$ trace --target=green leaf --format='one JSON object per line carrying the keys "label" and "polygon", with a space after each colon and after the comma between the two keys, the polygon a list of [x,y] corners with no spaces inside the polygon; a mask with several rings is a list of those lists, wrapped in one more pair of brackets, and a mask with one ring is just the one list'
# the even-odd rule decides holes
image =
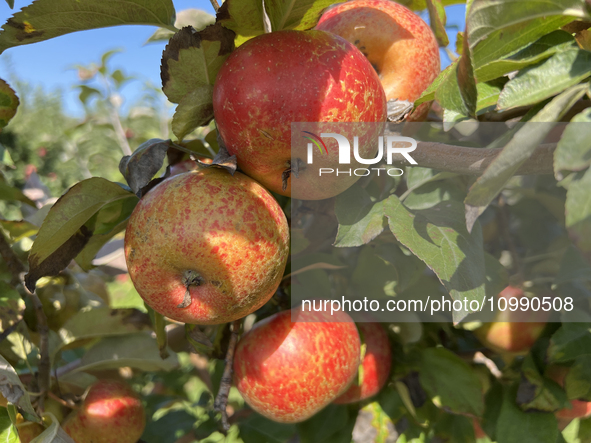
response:
{"label": "green leaf", "polygon": [[119,224],[122,218],[128,217],[137,198],[134,194],[125,189],[120,185],[101,178],[96,177],[82,181],[71,188],[52,206],[41,227],[29,254],[29,272],[25,279],[28,288],[33,291],[35,287],[35,282],[42,276],[55,275],[66,267],[83,249],[94,234],[106,234]]}
{"label": "green leaf", "polygon": [[178,365],[176,354],[169,350],[169,355],[165,360],[161,358],[157,343],[149,334],[143,333],[135,333],[117,337],[108,337],[101,340],[91,348],[81,357],[81,366],[77,368],[72,372],[89,371],[95,371],[111,369],[117,369],[123,367],[131,367],[147,372],[162,371],[169,371]]}
{"label": "green leaf", "polygon": [[566,220],[566,224],[567,228],[575,227],[580,224],[590,223],[591,217],[591,194],[589,191],[591,188],[591,167],[584,172],[578,172],[570,183],[568,188],[565,208]]}
{"label": "green leaf", "polygon": [[531,354],[528,354],[525,358],[521,368],[522,375],[517,394],[517,402],[524,411],[532,410],[552,412],[561,408],[567,404],[567,400],[565,392],[554,382],[549,380],[541,375],[537,367]]}
{"label": "green leaf", "polygon": [[0,79],[0,130],[6,126],[16,113],[17,108],[19,104],[19,100],[14,91],[4,80]]}
{"label": "green leaf", "polygon": [[153,177],[163,166],[167,151],[172,146],[170,140],[164,140],[154,138],[143,143],[129,156],[125,156],[120,160],[119,169],[121,173],[125,178],[131,189],[136,194],[141,194],[142,189],[148,185]]}
{"label": "green leaf", "polygon": [[168,358],[167,343],[166,322],[163,315],[155,311],[146,304],[145,305],[151,320],[153,329],[156,335],[156,340],[160,354],[161,358],[164,359]]}
{"label": "green leaf", "polygon": [[584,323],[563,323],[561,327],[552,335],[548,352],[548,357],[551,362],[559,363],[564,362],[569,362],[574,360],[581,356],[591,354],[591,325]]}
{"label": "green leaf", "polygon": [[524,412],[515,404],[516,392],[516,386],[512,386],[504,388],[503,399],[498,420],[496,424],[496,438],[497,443],[555,443],[559,433],[556,419],[552,413],[530,412]]}
{"label": "green leaf", "polygon": [[575,116],[566,127],[557,146],[554,156],[554,170],[557,177],[562,175],[562,171],[582,171],[591,165],[591,108],[588,108]]}
{"label": "green leaf", "polygon": [[3,176],[0,174],[0,200],[15,201],[19,201],[35,208],[36,208],[35,202],[34,202],[23,194],[20,190],[7,184],[4,180]]}
{"label": "green leaf", "polygon": [[5,0],[9,7],[12,9],[14,8],[14,0]]}
{"label": "green leaf", "polygon": [[338,196],[335,202],[335,211],[339,225],[336,239],[334,245],[338,247],[350,247],[359,246],[368,243],[380,234],[384,228],[383,224],[384,215],[382,206],[383,202],[373,202],[367,192],[360,186],[353,186]]}
{"label": "green leaf", "polygon": [[173,27],[175,16],[175,11],[171,0],[127,0],[123,2],[115,0],[86,0],[82,2],[78,0],[37,0],[30,5],[18,12],[3,25],[0,34],[0,53],[11,47],[43,41],[72,32],[121,25],[137,24],[164,27]]}
{"label": "green leaf", "polygon": [[[202,30],[207,26],[215,23],[215,17],[208,13],[202,10],[190,8],[180,11],[176,15],[175,28],[180,29],[187,26],[192,26],[195,30],[200,31]],[[162,41],[167,41],[175,34],[172,30],[165,28],[160,28],[147,40],[145,44]]]}
{"label": "green leaf", "polygon": [[30,397],[16,372],[8,362],[0,355],[0,392],[8,401],[10,403],[21,408],[25,413],[31,417],[30,419],[41,422],[40,418],[37,415],[31,403]]}
{"label": "green leaf", "polygon": [[100,91],[98,89],[90,87],[86,85],[79,85],[78,87],[80,90],[78,97],[80,101],[83,105],[87,105],[88,100],[94,95],[101,97],[102,95]]}
{"label": "green leaf", "polygon": [[591,265],[587,262],[578,249],[571,245],[566,251],[561,260],[559,271],[553,283],[558,285],[559,284],[577,281],[591,281]]}
{"label": "green leaf", "polygon": [[474,47],[477,43],[486,38],[496,31],[509,26],[537,18],[561,15],[575,17],[582,19],[589,18],[589,13],[584,1],[577,0],[556,0],[552,1],[540,0],[489,0],[474,2],[468,12],[467,20],[469,35],[470,47]]}
{"label": "green leaf", "polygon": [[480,417],[484,411],[484,402],[480,380],[470,366],[459,357],[445,348],[427,348],[422,351],[419,372],[420,382],[422,386],[437,406],[456,413],[474,415]]}
{"label": "green leaf", "polygon": [[272,31],[287,30],[285,29],[296,30],[305,30],[312,29],[317,23],[324,9],[333,4],[334,0],[266,0],[265,5],[271,24]]}
{"label": "green leaf", "polygon": [[414,103],[415,108],[422,103],[434,100],[437,91],[441,84],[445,82],[450,75],[455,74],[457,67],[458,60],[456,60],[441,72],[434,80],[429,86],[422,94]]}
{"label": "green leaf", "polygon": [[213,105],[212,100],[213,86],[206,85],[188,93],[181,99],[172,119],[172,130],[177,139],[181,141],[198,126],[202,126],[213,119]]}
{"label": "green leaf", "polygon": [[296,425],[301,443],[347,443],[351,442],[351,434],[355,423],[356,411],[351,411],[344,405],[340,405],[330,404],[321,411],[305,421]]}
{"label": "green leaf", "polygon": [[429,14],[429,22],[438,42],[439,46],[444,47],[449,44],[449,40],[447,35],[445,26],[446,24],[446,13],[443,4],[441,0],[427,0],[426,2]]}
{"label": "green leaf", "polygon": [[559,52],[569,49],[575,48],[576,44],[573,36],[567,32],[561,30],[557,30],[542,37],[533,43],[529,44],[518,52],[506,58],[496,60],[479,67],[475,69],[475,75],[479,82],[485,82],[502,76],[508,73],[520,70],[534,64],[542,61]]}
{"label": "green leaf", "polygon": [[76,443],[69,436],[61,427],[57,419],[50,413],[46,413],[43,417],[47,416],[51,418],[51,425],[42,432],[38,437],[33,440],[34,443]]}
{"label": "green leaf", "polygon": [[202,31],[196,32],[190,27],[185,27],[173,36],[163,52],[161,72],[163,91],[171,102],[179,104],[173,120],[173,131],[180,140],[198,126],[206,125],[213,117],[213,87],[217,73],[228,56],[234,49],[234,33],[217,23],[207,27]]}
{"label": "green leaf", "polygon": [[6,408],[0,406],[0,442],[5,443],[20,443],[16,427],[12,422]]}
{"label": "green leaf", "polygon": [[258,443],[262,442],[269,443],[283,443],[288,441],[295,433],[297,427],[293,424],[287,424],[274,422],[256,413],[252,413],[246,420],[240,422],[239,428],[240,430],[240,436],[245,443]]}
{"label": "green leaf", "polygon": [[591,401],[591,355],[588,354],[577,357],[573,365],[566,375],[565,382],[565,387],[568,399],[581,399]]}
{"label": "green leaf", "polygon": [[500,154],[492,161],[483,174],[471,187],[465,201],[467,226],[470,231],[474,221],[478,218],[507,182],[517,171],[523,163],[527,160],[554,126],[548,123],[559,120],[578,99],[582,97],[587,89],[587,85],[578,85],[569,89],[556,97],[541,110],[529,121],[518,127],[510,140],[505,146]]}
{"label": "green leaf", "polygon": [[549,16],[518,23],[505,28],[494,31],[484,40],[477,44],[473,51],[473,61],[476,69],[504,58],[520,50],[525,49],[528,45],[549,33],[572,21],[572,17],[558,16]]}
{"label": "green leaf", "polygon": [[[305,30],[313,28],[317,23],[324,9],[333,4],[334,0],[268,0],[264,2],[256,0],[226,0],[220,8],[217,14],[217,21],[227,28],[233,30],[237,35],[236,42],[237,46],[254,37],[265,33],[265,14],[267,14],[273,31],[288,29],[295,30]],[[265,11],[262,9],[265,4]]]}
{"label": "green leaf", "polygon": [[560,51],[545,61],[525,69],[505,85],[498,100],[498,108],[502,110],[520,106],[525,106],[535,104],[555,95],[572,86],[591,75],[591,52],[581,50],[577,48]]}
{"label": "green leaf", "polygon": [[111,309],[104,307],[92,309],[78,312],[67,321],[59,331],[59,342],[56,347],[55,352],[63,347],[72,343],[86,339],[92,338],[129,335],[137,332],[149,327],[149,320],[146,314],[134,309]]}
{"label": "green leaf", "polygon": [[5,220],[0,217],[0,226],[10,235],[12,242],[17,242],[23,238],[28,237],[34,235],[38,232],[39,228],[31,223],[27,221],[23,220]]}
{"label": "green leaf", "polygon": [[[485,289],[487,282],[481,229],[477,228],[470,234],[466,229],[462,208],[460,202],[450,201],[444,202],[426,210],[410,211],[395,196],[391,196],[384,202],[384,209],[390,229],[399,241],[433,270],[454,300],[476,300],[481,302],[485,296]],[[454,321],[459,321],[473,310],[454,311]]]}
{"label": "green leaf", "polygon": [[442,107],[470,117],[475,117],[477,98],[477,91],[471,57],[471,51],[467,39],[464,39],[463,45],[462,54],[458,60],[455,70],[442,81],[435,94],[435,98],[439,101]]}

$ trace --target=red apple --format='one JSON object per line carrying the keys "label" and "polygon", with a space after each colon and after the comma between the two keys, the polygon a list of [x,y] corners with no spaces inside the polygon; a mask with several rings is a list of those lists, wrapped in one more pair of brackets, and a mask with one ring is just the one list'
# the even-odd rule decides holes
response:
{"label": "red apple", "polygon": [[[170,177],[183,173],[198,169],[199,165],[195,160],[187,159],[175,164],[171,166],[170,171]],[[199,157],[198,160],[206,164],[212,164],[212,159],[205,157]]]}
{"label": "red apple", "polygon": [[289,228],[284,213],[274,198],[260,184],[240,173],[230,174],[223,169],[210,167],[171,177],[160,183],[140,200],[130,218],[125,237],[125,255],[130,276],[139,294],[155,311],[180,322],[198,324],[220,324],[242,318],[260,307],[270,299],[280,283],[289,253]]}
{"label": "red apple", "polygon": [[550,313],[542,310],[534,311],[530,309],[524,311],[520,308],[514,311],[510,310],[510,300],[515,299],[519,300],[526,296],[522,289],[508,285],[497,297],[507,300],[507,310],[497,312],[494,322],[486,323],[474,332],[475,334],[484,345],[497,352],[508,355],[518,355],[527,353],[539,337],[546,325]]}
{"label": "red apple", "polygon": [[339,4],[325,12],[317,24],[316,29],[329,31],[344,38],[359,48],[372,64],[379,76],[388,100],[396,99],[414,102],[440,73],[440,60],[438,43],[431,29],[420,17],[404,6],[389,0],[355,0]]}
{"label": "red apple", "polygon": [[259,322],[238,343],[234,359],[234,382],[244,399],[254,410],[272,420],[287,423],[300,422],[310,417],[330,403],[346,390],[356,376],[360,360],[360,341],[356,326],[348,314],[340,312],[332,316],[325,312],[298,311],[296,323],[291,321],[292,311],[283,311]]}
{"label": "red apple", "polygon": [[[299,169],[296,186],[293,172],[283,188],[283,174],[291,169],[291,124],[297,122],[384,122],[386,118],[386,98],[378,77],[365,57],[351,44],[338,36],[322,31],[280,31],[262,35],[249,40],[230,55],[218,73],[213,92],[213,107],[218,130],[230,153],[237,155],[238,165],[243,171],[272,191],[287,196],[292,196],[292,184],[296,193],[294,197],[309,200],[329,198],[343,192],[360,177],[322,177],[319,185],[318,171],[323,164],[336,165],[339,159],[337,145],[328,145],[325,154],[314,157],[314,166],[308,165]],[[374,158],[378,143],[360,143],[359,154],[366,159]],[[356,135],[363,135],[364,129],[355,126]],[[319,127],[313,133],[329,132]]]}
{"label": "red apple", "polygon": [[[591,402],[577,399],[570,400],[571,406],[559,410],[554,413],[558,420],[560,429],[564,429],[574,418],[585,418],[591,416]],[[570,368],[565,366],[554,365],[547,368],[546,376],[558,383],[561,387],[565,388],[565,380]]]}
{"label": "red apple", "polygon": [[63,428],[76,443],[136,443],[143,433],[146,422],[144,408],[141,401],[135,392],[127,385],[118,381],[110,380],[99,380],[90,387],[82,406],[79,410],[72,413],[63,424]]}
{"label": "red apple", "polygon": [[347,391],[337,398],[333,403],[340,404],[345,404],[360,401],[371,397],[379,392],[385,384],[388,378],[390,370],[392,357],[389,340],[386,332],[380,324],[376,323],[358,323],[358,327],[361,332],[364,344],[366,345],[365,355],[361,364],[361,379],[358,384],[354,382]]}

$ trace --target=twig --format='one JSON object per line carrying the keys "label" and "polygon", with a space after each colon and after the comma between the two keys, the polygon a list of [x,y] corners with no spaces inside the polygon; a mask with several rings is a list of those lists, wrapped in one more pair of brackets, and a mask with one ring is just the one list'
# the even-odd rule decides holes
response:
{"label": "twig", "polygon": [[[478,176],[482,174],[491,163],[501,152],[503,148],[492,149],[470,148],[431,142],[422,142],[418,141],[416,150],[410,154],[420,167],[431,168],[443,171],[461,174]],[[515,175],[553,174],[553,155],[556,144],[538,146],[530,158],[521,166]],[[398,164],[407,165],[406,161],[401,160]]]}
{"label": "twig", "polygon": [[225,359],[225,368],[222,376],[218,393],[214,402],[214,409],[222,413],[222,427],[226,432],[230,429],[230,425],[228,421],[227,409],[227,405],[229,393],[232,383],[233,362],[234,354],[238,338],[241,322],[240,320],[237,320],[232,323],[232,331]]}
{"label": "twig", "polygon": [[25,267],[11,248],[4,234],[0,231],[0,255],[7,264],[12,276],[11,284],[16,287],[20,284],[32,303],[36,313],[37,321],[37,328],[40,338],[39,350],[40,356],[38,367],[38,384],[40,396],[38,402],[38,411],[44,412],[44,400],[50,386],[50,370],[49,345],[49,331],[47,318],[43,310],[42,304],[36,293],[31,293],[26,287],[24,283]]}
{"label": "twig", "polygon": [[510,226],[509,214],[507,205],[503,196],[499,196],[498,202],[499,204],[499,225],[501,232],[501,234],[509,250],[511,257],[513,266],[517,273],[519,279],[519,283],[522,283],[525,275],[523,265],[515,244],[511,235]]}
{"label": "twig", "polygon": [[494,362],[483,354],[483,353],[478,351],[474,354],[473,361],[474,363],[483,364],[487,367],[493,376],[498,379],[502,378],[502,372],[498,368]]}
{"label": "twig", "polygon": [[62,405],[70,409],[75,410],[77,410],[80,409],[75,406],[62,399],[51,391],[49,391],[48,394],[48,396]]}
{"label": "twig", "polygon": [[215,11],[217,13],[220,7],[217,1],[218,0],[210,0],[213,8]]}
{"label": "twig", "polygon": [[16,330],[22,320],[22,318],[18,320],[13,324],[0,333],[0,343],[5,339],[13,332]]}

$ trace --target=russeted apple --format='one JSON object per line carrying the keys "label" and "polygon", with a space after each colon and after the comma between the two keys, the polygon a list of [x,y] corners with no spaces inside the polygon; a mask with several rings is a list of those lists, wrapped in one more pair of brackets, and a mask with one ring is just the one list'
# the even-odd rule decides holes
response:
{"label": "russeted apple", "polygon": [[[292,165],[291,139],[291,124],[298,122],[384,122],[386,118],[386,98],[378,77],[370,64],[359,50],[342,38],[324,31],[278,31],[258,36],[246,42],[230,55],[218,73],[213,92],[213,106],[217,128],[230,154],[236,155],[239,168],[272,191],[281,194],[307,200],[317,200],[335,196],[351,186],[360,177],[333,174],[319,178],[318,173],[320,165],[338,165],[339,153],[335,141],[315,157],[313,166],[309,164],[305,156]],[[361,142],[364,133],[373,130],[355,126],[348,138],[352,141],[354,135],[360,136],[359,153],[362,159],[373,159],[378,148],[377,141]],[[321,125],[312,131],[316,136],[325,131]],[[305,138],[299,137],[303,147],[307,146]],[[355,164],[343,166],[355,169]]]}
{"label": "russeted apple", "polygon": [[379,323],[370,323],[364,322],[358,324],[365,346],[365,352],[358,375],[360,379],[356,382],[354,381],[347,391],[337,398],[333,403],[340,404],[346,404],[364,400],[378,393],[383,387],[387,381],[390,371],[392,355],[387,333]]}
{"label": "russeted apple", "polygon": [[546,325],[550,313],[540,309],[536,311],[530,309],[522,311],[521,306],[515,310],[510,309],[511,298],[518,301],[527,296],[522,289],[512,286],[508,286],[497,296],[506,300],[507,309],[503,311],[498,311],[493,322],[485,323],[474,332],[476,336],[487,348],[508,356],[518,355],[527,353],[539,337]]}
{"label": "russeted apple", "polygon": [[297,310],[297,322],[292,322],[292,311],[283,311],[259,322],[241,338],[237,346],[233,363],[235,385],[249,406],[262,415],[274,421],[292,423],[303,421],[322,409],[345,391],[356,376],[360,361],[360,339],[355,324],[347,313],[339,312],[332,316],[328,313]]}
{"label": "russeted apple", "polygon": [[[340,36],[352,43],[368,58],[378,74],[385,91],[387,100],[396,99],[414,102],[440,73],[440,59],[438,43],[430,27],[416,14],[404,6],[389,0],[356,0],[339,4],[323,13],[315,29],[328,31]],[[419,105],[413,116],[414,121],[418,120],[419,115],[426,116],[430,104]]]}
{"label": "russeted apple", "polygon": [[[554,413],[557,419],[560,429],[564,429],[571,421],[577,418],[585,418],[591,416],[591,402],[578,399],[570,399],[570,407],[566,407],[557,411]],[[546,369],[546,376],[558,383],[561,387],[565,388],[565,380],[570,368],[566,366],[552,365]]]}
{"label": "russeted apple", "polygon": [[125,235],[125,253],[129,274],[138,293],[154,310],[174,320],[195,324],[220,324],[242,318],[260,307],[270,299],[280,283],[289,253],[289,228],[283,211],[271,194],[255,181],[240,173],[231,174],[222,168],[208,167],[170,177],[159,184],[141,199],[131,215]]}
{"label": "russeted apple", "polygon": [[67,434],[77,443],[136,443],[143,433],[146,423],[144,407],[139,397],[127,384],[113,380],[99,380],[91,386],[80,409],[74,412],[67,418],[62,427]]}

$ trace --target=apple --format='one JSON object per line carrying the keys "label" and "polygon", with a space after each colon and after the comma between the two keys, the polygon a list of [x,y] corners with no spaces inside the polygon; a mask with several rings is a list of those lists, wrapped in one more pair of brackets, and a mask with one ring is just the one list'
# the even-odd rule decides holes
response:
{"label": "apple", "polygon": [[360,361],[360,339],[355,324],[347,313],[339,312],[333,316],[325,312],[311,312],[298,310],[293,313],[298,318],[294,323],[292,319],[292,311],[283,311],[259,322],[241,338],[236,348],[233,365],[235,385],[249,406],[262,415],[274,421],[288,423],[300,422],[310,417],[330,403],[347,389],[356,376]]}
{"label": "apple", "polygon": [[[170,171],[170,177],[183,173],[198,169],[201,166],[195,160],[187,159],[175,164],[171,166]],[[212,164],[212,159],[205,157],[199,157],[198,160],[203,163],[208,164]]]}
{"label": "apple", "polygon": [[91,386],[80,409],[74,412],[67,418],[62,427],[69,436],[77,443],[136,443],[143,433],[146,423],[145,412],[141,401],[138,396],[127,384],[113,380],[99,380]]}
{"label": "apple", "polygon": [[541,309],[537,311],[529,310],[524,311],[520,308],[514,311],[510,311],[510,300],[514,298],[519,300],[523,297],[528,297],[524,293],[522,289],[512,286],[507,286],[497,297],[507,299],[507,309],[504,311],[498,311],[493,322],[483,324],[482,326],[475,331],[475,335],[486,347],[502,354],[510,356],[526,354],[539,337],[546,325],[550,313]]}
{"label": "apple", "polygon": [[[306,200],[318,200],[335,196],[351,186],[360,177],[330,176],[318,177],[319,168],[338,165],[338,150],[335,140],[326,138],[326,152],[316,155],[312,166],[303,161],[297,172],[292,165],[292,143],[291,124],[297,122],[384,122],[387,116],[385,95],[377,75],[361,52],[344,39],[328,32],[314,30],[310,31],[279,31],[258,36],[246,42],[230,55],[218,73],[213,92],[213,107],[217,127],[229,153],[237,157],[238,167],[271,191],[291,197],[294,175],[297,179],[294,197]],[[367,143],[361,138],[378,127],[375,123],[367,128],[361,124],[347,129],[352,133],[347,138],[353,141],[353,135],[360,136],[359,153],[362,158],[373,159],[377,150],[377,134],[371,133]],[[312,133],[333,132],[329,126],[315,125]],[[302,141],[302,152],[308,144],[298,133],[293,135]],[[303,151],[297,159],[308,159]],[[353,162],[347,169],[357,166]]]}
{"label": "apple", "polygon": [[360,331],[366,348],[364,356],[361,364],[360,377],[359,383],[353,383],[348,390],[336,399],[333,403],[340,404],[352,403],[366,399],[378,393],[384,386],[388,378],[390,370],[392,357],[390,345],[387,334],[381,325],[377,323],[358,323],[358,328]]}
{"label": "apple", "polygon": [[200,324],[221,324],[241,318],[259,308],[271,298],[282,279],[289,252],[289,228],[284,213],[274,198],[260,184],[240,173],[231,174],[222,168],[208,167],[171,177],[161,182],[140,200],[130,218],[126,232],[124,250],[129,274],[138,293],[150,307],[169,318],[185,323]]}
{"label": "apple", "polygon": [[25,422],[16,425],[17,430],[20,441],[20,443],[29,443],[42,433],[44,432],[45,428],[41,425],[37,423],[31,422]]}
{"label": "apple", "polygon": [[[563,430],[573,419],[580,418],[586,418],[591,416],[591,402],[577,399],[572,399],[570,402],[571,406],[559,410],[554,413],[558,420],[559,426]],[[545,375],[557,383],[563,388],[565,388],[565,380],[570,368],[565,366],[553,365],[548,367]]]}
{"label": "apple", "polygon": [[339,4],[327,10],[319,20],[316,29],[328,31],[340,36],[352,43],[367,57],[378,74],[386,94],[387,100],[396,99],[414,102],[440,73],[440,59],[438,43],[430,27],[417,15],[406,7],[389,0],[356,0]]}

